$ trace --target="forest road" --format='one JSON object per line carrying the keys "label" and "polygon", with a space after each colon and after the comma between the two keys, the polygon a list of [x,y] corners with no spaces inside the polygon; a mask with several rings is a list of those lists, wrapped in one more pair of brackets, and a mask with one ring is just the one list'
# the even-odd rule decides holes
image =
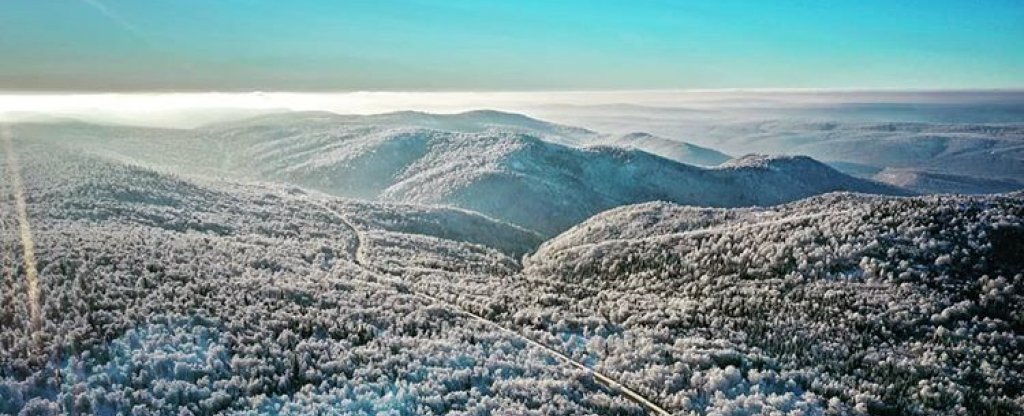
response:
{"label": "forest road", "polygon": [[[670,415],[671,413],[649,399],[622,384],[611,377],[595,370],[559,351],[523,334],[484,317],[464,309],[432,295],[409,290],[412,294],[431,303],[438,304],[451,311],[469,318],[487,327],[509,335],[546,352],[558,360],[573,367],[588,373],[599,383],[618,393],[656,415]],[[330,213],[340,221],[354,233],[356,240],[355,246],[351,251],[356,265],[373,275],[391,275],[385,271],[378,271],[369,264],[363,254],[364,238],[361,231],[344,215],[320,201],[310,200],[310,202]],[[385,278],[407,290],[405,283],[397,281],[392,277]]]}
{"label": "forest road", "polygon": [[10,189],[14,197],[15,213],[18,223],[18,231],[22,248],[27,290],[27,302],[30,318],[30,322],[34,336],[42,327],[42,298],[38,275],[33,238],[27,210],[27,205],[24,188],[21,177],[21,167],[15,151],[12,132],[9,125],[3,123],[0,127],[0,141],[2,141],[5,157],[6,178],[10,180]]}

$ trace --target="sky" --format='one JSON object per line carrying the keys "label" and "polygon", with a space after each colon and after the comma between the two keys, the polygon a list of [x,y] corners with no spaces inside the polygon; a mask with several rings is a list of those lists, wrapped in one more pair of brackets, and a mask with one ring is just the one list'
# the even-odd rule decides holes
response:
{"label": "sky", "polygon": [[805,1],[531,0],[503,1],[439,0],[258,1],[254,0],[2,0],[0,12],[0,92],[253,91],[505,91],[766,88],[963,89],[1024,89],[1024,2],[1016,0],[865,0]]}

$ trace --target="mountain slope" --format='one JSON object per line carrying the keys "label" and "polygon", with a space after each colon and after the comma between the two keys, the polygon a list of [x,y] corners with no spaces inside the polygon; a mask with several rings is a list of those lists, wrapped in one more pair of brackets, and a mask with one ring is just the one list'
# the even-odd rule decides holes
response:
{"label": "mountain slope", "polygon": [[[791,120],[772,120],[760,122],[726,123],[708,131],[701,143],[727,152],[740,150],[767,153],[786,153],[807,155],[821,160],[849,162],[873,166],[936,172],[941,174],[962,175],[993,179],[1024,180],[1024,124],[965,124],[898,122],[881,123],[871,122],[803,122]],[[696,136],[700,133],[690,132]]]}
{"label": "mountain slope", "polygon": [[954,193],[971,194],[1000,193],[1024,189],[1024,183],[1010,179],[998,179],[982,178],[964,175],[956,175],[909,169],[903,169],[887,168],[875,174],[872,178],[878,181],[922,193]]}
{"label": "mountain slope", "polygon": [[638,132],[619,136],[613,136],[600,142],[603,145],[615,146],[627,148],[634,148],[672,160],[682,163],[701,166],[715,166],[731,159],[728,155],[709,148],[698,146],[693,144],[669,139],[642,132]]}
{"label": "mountain slope", "polygon": [[338,195],[423,204],[448,204],[479,212],[548,234],[558,232],[593,214],[620,205],[655,200],[710,206],[737,206],[774,204],[833,190],[897,194],[903,192],[896,188],[847,176],[807,158],[743,159],[729,165],[708,169],[682,164],[637,150],[608,147],[572,148],[548,142],[534,136],[507,132],[460,133],[432,130],[333,126],[328,129],[295,131],[283,130],[261,137],[244,132],[227,132],[221,136],[243,152],[239,159],[254,161],[242,170],[256,170],[261,177],[295,183]]}
{"label": "mountain slope", "polygon": [[[4,273],[0,280],[0,414],[369,414],[536,413],[561,414],[641,414],[633,403],[591,382],[580,371],[551,360],[507,333],[479,325],[452,307],[409,291],[426,280],[435,293],[467,295],[458,279],[499,286],[519,269],[515,256],[538,243],[536,234],[471,213],[454,209],[356,202],[308,193],[295,187],[191,180],[16,137],[14,144],[21,167],[30,231],[34,236],[42,316],[38,329],[28,322],[29,287],[19,235],[8,228],[17,223],[9,196],[16,184],[7,173],[0,177],[0,243]],[[380,268],[407,272],[398,277],[381,274],[361,261],[379,262]],[[0,169],[10,174],[7,151],[0,148]]]}
{"label": "mountain slope", "polygon": [[[571,129],[514,115],[492,112],[475,112],[451,115],[431,115],[420,113],[396,113],[373,116],[344,116],[328,113],[303,113],[267,116],[194,130],[164,130],[77,126],[62,126],[52,131],[43,126],[27,126],[24,131],[36,139],[80,147],[83,151],[179,172],[294,184],[340,196],[404,203],[453,206],[476,211],[550,236],[594,214],[621,205],[658,200],[694,205],[725,207],[775,204],[830,191],[844,190],[870,193],[903,194],[899,188],[847,176],[809,158],[744,158],[719,167],[701,168],[681,163],[635,149],[601,146],[579,148],[556,144],[545,138]],[[447,131],[421,126],[429,124]]]}
{"label": "mountain slope", "polygon": [[552,123],[532,118],[521,114],[487,110],[476,110],[459,113],[439,114],[414,111],[404,111],[367,115],[348,115],[326,112],[294,112],[274,114],[236,121],[209,125],[204,129],[215,131],[243,128],[252,130],[290,128],[300,129],[305,128],[317,129],[329,126],[364,127],[382,127],[438,130],[451,132],[476,133],[494,130],[535,135],[548,141],[569,145],[578,145],[597,139],[600,135],[595,132],[582,128]]}
{"label": "mountain slope", "polygon": [[[598,383],[589,369],[603,373],[674,413],[687,414],[892,414],[1021,413],[1022,323],[1024,196],[894,198],[835,193],[768,208],[694,208],[659,201],[603,212],[543,245],[520,266],[516,258],[539,241],[536,233],[462,209],[344,200],[287,184],[258,184],[170,174],[83,153],[68,141],[22,138],[23,126],[13,127],[38,265],[44,322],[36,332],[26,320],[28,292],[18,233],[0,233],[7,273],[0,278],[0,356],[12,358],[0,364],[0,413],[189,413],[644,414],[636,404]],[[581,152],[512,133],[482,141],[475,134],[445,133],[426,141],[429,149],[471,160],[453,171],[419,177],[438,161],[408,171],[416,184],[462,183],[460,175],[491,171],[507,176],[511,165],[528,177],[538,169],[566,168],[552,178],[603,178],[610,168],[635,169],[653,160],[713,178],[731,178],[730,187],[748,182],[738,171],[774,182],[839,179],[807,158],[744,157],[717,169],[693,168],[638,151],[592,148],[581,167],[571,163]],[[8,197],[0,198],[0,227],[17,223]],[[566,366],[525,338],[570,357],[582,367]],[[259,150],[273,153],[277,149],[303,143],[269,138]],[[9,196],[14,181],[3,175],[0,190]],[[619,185],[605,181],[587,186],[612,191]],[[541,154],[552,158],[528,167]]]}
{"label": "mountain slope", "polygon": [[[978,197],[955,196],[894,198],[849,194],[830,194],[771,208],[729,210],[701,209],[658,203],[622,207],[596,216],[546,243],[526,260],[525,279],[562,288],[549,304],[572,305],[582,313],[608,317],[622,334],[591,335],[581,351],[616,376],[654,379],[642,391],[696,413],[761,412],[763,396],[787,390],[793,400],[811,395],[829,403],[838,414],[890,414],[1017,413],[1023,412],[1024,372],[1024,264],[1019,255],[1024,246],[1024,193]],[[720,392],[707,400],[698,399],[711,390]],[[703,352],[690,345],[704,339]]]}

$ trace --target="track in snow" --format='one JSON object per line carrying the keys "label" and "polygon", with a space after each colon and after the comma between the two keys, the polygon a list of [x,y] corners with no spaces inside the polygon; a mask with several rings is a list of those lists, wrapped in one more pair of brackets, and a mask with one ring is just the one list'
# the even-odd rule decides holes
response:
{"label": "track in snow", "polygon": [[42,299],[37,270],[33,239],[27,211],[27,205],[23,186],[20,174],[20,165],[14,147],[12,134],[8,125],[4,124],[0,128],[0,139],[2,139],[6,158],[6,169],[15,203],[15,212],[18,223],[18,231],[22,248],[27,288],[27,301],[30,317],[30,323],[34,336],[42,327],[42,309],[41,305]]}

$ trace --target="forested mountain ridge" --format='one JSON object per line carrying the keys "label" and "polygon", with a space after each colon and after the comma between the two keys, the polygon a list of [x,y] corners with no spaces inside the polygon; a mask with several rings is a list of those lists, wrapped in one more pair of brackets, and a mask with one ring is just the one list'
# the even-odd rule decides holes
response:
{"label": "forested mountain ridge", "polygon": [[[601,214],[549,241],[526,260],[524,274],[533,281],[549,280],[568,287],[589,288],[561,301],[651,332],[650,350],[672,354],[672,343],[692,337],[728,341],[737,378],[729,383],[739,396],[762,392],[751,379],[755,369],[773,368],[782,374],[792,374],[798,389],[851,403],[854,412],[908,414],[1015,414],[1024,411],[1024,381],[1019,376],[1024,369],[1024,261],[1024,193],[985,197],[941,196],[894,198],[849,194],[829,194],[775,207],[737,210],[707,209],[656,203],[625,207]],[[710,412],[694,378],[678,380],[681,391],[655,384],[649,392],[668,404],[677,400]],[[666,369],[665,377],[698,373],[668,369],[680,358],[660,358],[649,365]],[[609,364],[640,371],[608,357]],[[725,408],[739,409],[734,401]]]}
{"label": "forested mountain ridge", "polygon": [[[29,324],[29,285],[15,217],[9,205],[13,182],[4,175],[2,209],[4,269],[0,306],[0,414],[235,413],[350,413],[449,414],[453,412],[536,411],[553,414],[582,414],[601,409],[637,414],[636,406],[596,385],[580,390],[580,371],[536,359],[514,337],[468,322],[451,309],[424,301],[402,284],[390,284],[358,262],[360,257],[372,260],[382,268],[406,266],[411,270],[435,270],[448,276],[477,275],[500,280],[518,272],[518,253],[537,244],[536,234],[465,211],[338,200],[290,186],[200,182],[16,139],[38,273],[42,317],[39,329]],[[358,220],[341,222],[338,213]],[[488,390],[469,391],[479,384]]]}
{"label": "forested mountain ridge", "polygon": [[[344,116],[327,113],[279,114],[192,130],[145,129],[90,125],[27,126],[19,129],[29,137],[77,147],[83,151],[176,172],[293,184],[339,196],[403,203],[455,206],[481,213],[550,236],[604,210],[628,204],[660,200],[692,205],[728,207],[776,204],[831,191],[850,191],[890,194],[908,194],[902,189],[868,180],[850,177],[807,157],[748,156],[714,167],[699,167],[678,162],[634,148],[608,146],[592,132],[547,123],[516,114],[480,111],[451,115],[435,115],[405,112],[371,116]],[[567,135],[581,135],[583,142],[598,145],[568,146],[554,142]],[[724,155],[706,156],[718,161]]]}

